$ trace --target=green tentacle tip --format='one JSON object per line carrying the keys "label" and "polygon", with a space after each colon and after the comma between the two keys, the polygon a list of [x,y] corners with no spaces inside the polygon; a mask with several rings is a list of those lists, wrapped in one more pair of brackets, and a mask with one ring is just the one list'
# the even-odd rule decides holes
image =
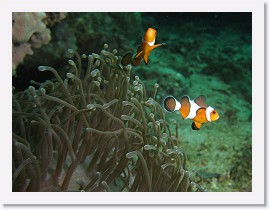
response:
{"label": "green tentacle tip", "polygon": [[95,64],[98,68],[99,67],[101,62],[99,61],[101,60],[96,60]]}
{"label": "green tentacle tip", "polygon": [[137,151],[133,151],[128,153],[127,152],[126,157],[129,159],[135,156],[135,154],[136,156],[138,152]]}
{"label": "green tentacle tip", "polygon": [[100,76],[100,72],[99,69],[93,69],[95,70],[91,71],[91,76],[93,77]]}
{"label": "green tentacle tip", "polygon": [[40,71],[44,71],[49,70],[50,67],[46,66],[39,66],[38,69]]}
{"label": "green tentacle tip", "polygon": [[128,65],[126,66],[125,67],[126,70],[131,70],[132,68],[132,66],[130,65]]}
{"label": "green tentacle tip", "polygon": [[144,149],[147,150],[156,150],[157,148],[153,145],[144,145]]}
{"label": "green tentacle tip", "polygon": [[191,182],[191,186],[195,188],[196,188],[197,185],[195,184],[197,183]]}
{"label": "green tentacle tip", "polygon": [[90,104],[88,105],[87,106],[88,109],[93,109],[95,107],[91,104]]}
{"label": "green tentacle tip", "polygon": [[36,92],[35,87],[31,86],[30,85],[28,89],[31,95],[34,96],[36,95]]}
{"label": "green tentacle tip", "polygon": [[108,48],[108,44],[105,43],[103,47],[104,50]]}
{"label": "green tentacle tip", "polygon": [[73,54],[74,54],[74,50],[70,49],[68,49],[68,53]]}
{"label": "green tentacle tip", "polygon": [[153,100],[149,98],[145,103],[146,106],[153,106],[154,104]]}
{"label": "green tentacle tip", "polygon": [[72,73],[68,73],[66,74],[67,78],[71,78],[70,79],[74,78],[74,75]]}
{"label": "green tentacle tip", "polygon": [[138,85],[138,81],[136,79],[134,82],[133,80],[133,85],[136,86]]}
{"label": "green tentacle tip", "polygon": [[96,81],[93,81],[93,82],[96,86],[100,86],[100,82]]}
{"label": "green tentacle tip", "polygon": [[46,94],[46,89],[42,88],[40,88],[40,90],[43,96],[44,95]]}
{"label": "green tentacle tip", "polygon": [[68,63],[73,66],[75,66],[75,62],[72,60],[68,60]]}
{"label": "green tentacle tip", "polygon": [[166,153],[170,155],[170,154],[175,153],[173,149],[168,149],[167,148]]}
{"label": "green tentacle tip", "polygon": [[185,172],[184,168],[183,170],[182,168],[180,171],[181,174],[184,174]]}
{"label": "green tentacle tip", "polygon": [[125,115],[121,115],[121,119],[124,120],[128,120],[129,118],[129,116]]}
{"label": "green tentacle tip", "polygon": [[135,86],[134,88],[134,92],[135,90],[136,92],[140,90],[138,86]]}
{"label": "green tentacle tip", "polygon": [[154,119],[155,115],[152,113],[150,113],[149,116],[151,119]]}

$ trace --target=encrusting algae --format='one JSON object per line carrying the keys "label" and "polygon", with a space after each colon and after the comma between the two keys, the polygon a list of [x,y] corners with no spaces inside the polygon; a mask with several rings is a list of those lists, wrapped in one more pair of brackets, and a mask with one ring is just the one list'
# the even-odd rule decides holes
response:
{"label": "encrusting algae", "polygon": [[108,45],[105,44],[100,54],[80,55],[71,49],[67,52],[76,59],[69,60],[70,70],[63,81],[54,67],[40,66],[38,71],[51,71],[56,79],[40,83],[32,81],[33,85],[23,92],[13,93],[12,115],[13,119],[13,171],[12,182],[13,191],[158,191],[162,192],[175,191],[205,191],[196,180],[191,177],[191,173],[186,169],[186,155],[179,146],[179,138],[176,125],[176,131],[175,136],[165,118],[164,110],[155,100],[158,85],[154,85],[154,95],[148,97],[143,83],[137,75],[134,81],[130,82],[131,65],[121,66],[121,57],[116,55],[118,50],[107,51]]}

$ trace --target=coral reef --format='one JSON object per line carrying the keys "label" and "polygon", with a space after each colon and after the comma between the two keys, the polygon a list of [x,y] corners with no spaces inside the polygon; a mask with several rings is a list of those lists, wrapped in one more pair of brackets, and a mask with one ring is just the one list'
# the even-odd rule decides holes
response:
{"label": "coral reef", "polygon": [[15,70],[18,64],[21,63],[26,55],[32,55],[33,53],[32,48],[39,48],[44,45],[49,43],[51,39],[51,32],[47,25],[52,26],[57,22],[65,18],[65,13],[54,13],[34,12],[28,13],[30,12],[13,12],[12,15],[12,64],[13,74],[15,74]]}
{"label": "coral reef", "polygon": [[[45,75],[40,72],[36,74],[36,66],[43,65],[48,65],[53,66],[58,69],[60,75],[64,76],[66,72],[67,64],[62,58],[67,54],[66,49],[72,49],[87,53],[90,48],[94,52],[99,52],[105,42],[109,43],[112,48],[118,49],[121,55],[132,49],[137,48],[137,44],[140,44],[140,40],[142,35],[138,32],[141,28],[141,13],[121,13],[97,13],[93,12],[89,13],[79,13],[69,13],[65,14],[61,13],[46,13],[46,17],[42,20],[51,32],[51,39],[49,43],[39,48],[32,48],[33,54],[31,55],[25,56],[23,62],[19,64],[15,70],[17,75],[13,77],[14,83],[18,89],[25,90],[30,84],[30,80],[46,81],[40,79],[40,74],[45,79],[51,79],[51,75]],[[124,29],[131,23],[132,21],[132,26],[127,30]],[[23,84],[21,81],[16,83],[23,78]],[[65,19],[62,19],[64,15]],[[142,34],[144,31],[142,28]]]}
{"label": "coral reef", "polygon": [[[32,81],[33,85],[23,92],[14,92],[13,97],[13,191],[166,191],[205,191],[196,180],[197,173],[190,173],[186,167],[186,155],[179,146],[178,125],[174,121],[175,134],[172,129],[172,125],[166,121],[162,107],[155,101],[158,85],[154,84],[153,96],[148,98],[144,84],[137,75],[132,83],[130,76],[131,66],[120,67],[121,57],[116,55],[117,51],[108,52],[106,43],[100,54],[80,55],[74,50],[67,51],[76,59],[68,61],[70,68],[63,81],[54,68],[46,66],[40,66],[38,71],[51,71],[56,79],[40,83]],[[194,179],[190,174],[195,174]]]}

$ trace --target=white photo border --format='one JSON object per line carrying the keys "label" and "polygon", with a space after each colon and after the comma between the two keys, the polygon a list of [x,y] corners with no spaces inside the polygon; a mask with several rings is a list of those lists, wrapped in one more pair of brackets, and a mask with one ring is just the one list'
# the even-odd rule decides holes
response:
{"label": "white photo border", "polygon": [[[1,104],[2,108],[1,133],[1,166],[0,179],[3,183],[1,189],[3,195],[1,201],[5,204],[156,204],[190,204],[194,205],[199,204],[264,204],[265,202],[264,142],[265,128],[264,121],[261,116],[264,116],[264,52],[264,0],[165,0],[146,1],[140,0],[133,1],[123,0],[98,0],[94,1],[86,0],[48,0],[44,1],[28,0],[3,0],[1,4],[1,17],[2,22],[1,39],[1,49],[2,53],[1,70]],[[35,12],[51,12],[59,11],[64,12],[168,12],[252,12],[252,118],[252,192],[216,192],[198,193],[190,192],[186,193],[182,192],[178,193],[158,192],[131,193],[119,192],[95,193],[97,192],[86,193],[70,192],[66,193],[56,192],[12,192],[12,157],[11,153],[12,149],[12,125],[11,112],[12,102],[11,94],[12,88],[12,77],[11,73],[12,65],[12,12]]]}

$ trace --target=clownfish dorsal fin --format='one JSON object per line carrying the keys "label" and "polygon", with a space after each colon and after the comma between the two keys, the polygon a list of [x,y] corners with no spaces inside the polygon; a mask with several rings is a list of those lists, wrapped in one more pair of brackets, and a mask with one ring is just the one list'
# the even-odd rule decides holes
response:
{"label": "clownfish dorsal fin", "polygon": [[197,105],[201,107],[206,108],[207,106],[205,102],[206,101],[206,97],[202,95],[201,95],[197,97],[194,101]]}

